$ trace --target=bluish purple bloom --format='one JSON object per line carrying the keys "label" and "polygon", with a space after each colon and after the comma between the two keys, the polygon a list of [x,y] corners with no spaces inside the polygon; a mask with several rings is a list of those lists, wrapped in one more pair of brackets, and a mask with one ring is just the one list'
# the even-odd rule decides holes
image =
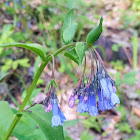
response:
{"label": "bluish purple bloom", "polygon": [[105,78],[101,78],[103,79],[100,79],[100,83],[102,91],[103,97],[109,99],[110,97],[110,93],[108,88],[106,79]]}
{"label": "bluish purple bloom", "polygon": [[62,124],[66,119],[66,118],[63,113],[58,106],[59,112],[59,114],[61,121]]}
{"label": "bluish purple bloom", "polygon": [[51,120],[52,126],[52,127],[54,126],[58,126],[63,124],[63,123],[66,119],[64,115],[61,111],[58,105],[58,101],[57,97],[55,93],[55,88],[51,88],[48,92],[47,96],[43,102],[43,108],[45,108],[45,110],[47,113],[51,111],[52,110],[53,115]]}
{"label": "bluish purple bloom", "polygon": [[111,105],[120,104],[120,101],[118,95],[116,93],[112,93],[111,96]]}
{"label": "bluish purple bloom", "polygon": [[90,115],[94,116],[98,115],[98,110],[96,106],[96,98],[94,94],[93,95],[89,95],[88,100],[88,111]]}
{"label": "bluish purple bloom", "polygon": [[77,110],[76,111],[80,113],[81,113],[85,112],[83,110],[84,102],[83,101],[84,97],[80,96],[79,98],[79,102],[77,108]]}
{"label": "bluish purple bloom", "polygon": [[116,94],[113,88],[114,84],[113,86],[109,78],[108,79],[108,88],[110,92],[111,95],[110,100],[111,98],[110,104],[113,105],[121,103],[120,102],[118,95]]}
{"label": "bluish purple bloom", "polygon": [[99,100],[98,103],[98,108],[100,111],[104,111],[105,109],[103,100],[103,96],[100,89],[99,88],[97,92]]}
{"label": "bluish purple bloom", "polygon": [[106,99],[103,101],[103,102],[105,110],[109,110],[114,108],[113,104],[112,106],[110,100]]}
{"label": "bluish purple bloom", "polygon": [[75,97],[73,96],[71,96],[69,100],[69,107],[72,108],[74,107],[75,103]]}
{"label": "bluish purple bloom", "polygon": [[54,103],[53,106],[53,116],[51,121],[52,123],[52,127],[55,126],[57,126],[62,125],[62,124],[66,119],[64,115],[61,111],[60,108],[59,108],[57,103]]}
{"label": "bluish purple bloom", "polygon": [[84,97],[80,96],[79,101],[77,108],[77,110],[76,111],[80,113],[89,112],[90,115],[94,116],[98,115],[98,110],[96,106],[96,99],[95,95],[90,95],[90,93],[86,102],[84,101]]}
{"label": "bluish purple bloom", "polygon": [[[103,111],[106,110],[112,109],[114,106],[111,104],[110,99],[107,99],[103,98],[102,92],[99,88],[98,91],[98,96],[99,100],[98,105],[99,110]],[[111,98],[111,97],[110,96],[110,98]]]}

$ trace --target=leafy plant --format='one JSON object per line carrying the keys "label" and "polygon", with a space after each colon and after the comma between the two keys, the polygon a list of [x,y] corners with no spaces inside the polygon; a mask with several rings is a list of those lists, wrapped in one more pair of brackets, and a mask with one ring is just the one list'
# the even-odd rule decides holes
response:
{"label": "leafy plant", "polygon": [[[28,139],[26,138],[33,139],[38,134],[44,134],[37,138],[50,140],[55,139],[59,140],[63,140],[64,138],[62,123],[64,122],[65,118],[64,114],[61,111],[58,105],[58,100],[55,93],[55,87],[56,83],[54,79],[54,57],[61,53],[61,52],[70,49],[72,49],[64,54],[72,60],[73,60],[79,65],[81,65],[83,61],[83,57],[85,56],[85,51],[92,46],[92,45],[99,37],[102,31],[102,24],[103,18],[100,19],[100,24],[88,34],[86,41],[86,45],[84,42],[73,42],[74,37],[77,30],[78,25],[74,18],[74,9],[72,9],[65,15],[64,22],[62,30],[62,35],[63,41],[66,45],[58,49],[53,53],[50,54],[44,47],[39,44],[35,43],[29,44],[31,43],[12,43],[4,44],[0,45],[0,48],[15,47],[21,47],[29,50],[38,55],[42,61],[40,67],[36,70],[33,81],[29,88],[23,101],[18,111],[14,110],[11,110],[7,102],[0,102],[0,116],[0,126],[2,131],[0,136],[2,140],[7,140],[11,134],[17,138]],[[30,97],[34,96],[41,90],[39,89],[35,88],[40,77],[43,71],[46,66],[51,60],[53,61],[52,80],[50,84],[49,90],[43,104],[45,108],[47,113],[43,110],[42,105],[33,105],[26,109],[25,108],[26,104],[30,101]],[[25,67],[29,67],[28,63],[29,59],[19,59],[14,61],[10,59],[6,61],[4,66],[7,67],[2,71],[6,71],[11,68],[16,69],[20,65]],[[26,124],[30,125],[30,129],[24,129],[22,133],[20,127],[24,128]],[[33,134],[32,138],[30,132],[34,129]],[[82,138],[85,138],[86,133],[83,133]],[[16,6],[23,6],[17,2]],[[14,14],[17,8],[17,7],[13,10]],[[89,136],[87,138],[91,139],[93,137]],[[39,126],[39,129],[36,127]],[[95,51],[97,54],[96,50]]]}

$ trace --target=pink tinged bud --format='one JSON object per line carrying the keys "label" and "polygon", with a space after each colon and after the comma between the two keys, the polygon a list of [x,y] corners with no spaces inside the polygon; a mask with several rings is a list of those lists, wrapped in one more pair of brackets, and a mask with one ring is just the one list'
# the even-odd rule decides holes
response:
{"label": "pink tinged bud", "polygon": [[69,99],[69,107],[72,108],[73,108],[75,104],[75,100],[74,97],[71,97],[70,101]]}
{"label": "pink tinged bud", "polygon": [[88,100],[88,96],[84,96],[84,100],[82,101],[86,102]]}
{"label": "pink tinged bud", "polygon": [[44,105],[41,107],[46,108]]}
{"label": "pink tinged bud", "polygon": [[73,97],[73,96],[72,94],[69,98],[69,102]]}
{"label": "pink tinged bud", "polygon": [[45,111],[48,112],[50,111],[47,107]]}
{"label": "pink tinged bud", "polygon": [[52,104],[51,103],[49,104],[47,109],[51,111],[52,109]]}
{"label": "pink tinged bud", "polygon": [[116,92],[116,88],[114,84],[113,87],[114,92]]}
{"label": "pink tinged bud", "polygon": [[75,95],[74,98],[76,101],[78,99],[78,95]]}

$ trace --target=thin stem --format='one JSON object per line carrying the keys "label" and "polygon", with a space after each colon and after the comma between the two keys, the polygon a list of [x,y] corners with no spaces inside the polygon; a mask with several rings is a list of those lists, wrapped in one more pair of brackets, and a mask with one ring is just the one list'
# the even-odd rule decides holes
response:
{"label": "thin stem", "polygon": [[98,52],[97,52],[95,48],[94,49],[95,53],[100,61],[102,65],[104,68],[105,70],[105,67],[103,61],[100,56]]}
{"label": "thin stem", "polygon": [[[47,58],[44,63],[43,61],[37,72],[31,85],[23,102],[18,111],[18,113],[22,112],[30,97],[32,93],[32,92],[36,85],[38,80],[40,77],[45,67],[49,62],[52,58],[52,56],[49,56],[49,58],[47,54]],[[9,137],[15,127],[17,123],[20,119],[22,115],[16,114],[16,115],[11,124],[5,137],[3,140],[8,140]],[[69,44],[65,46],[60,48],[60,49],[53,53],[54,58],[57,54],[58,54],[65,50],[66,49],[70,47],[74,47],[76,43],[73,43]]]}
{"label": "thin stem", "polygon": [[52,59],[52,77],[50,78],[54,79],[55,66],[55,62],[54,57],[51,53]]}
{"label": "thin stem", "polygon": [[89,83],[85,86],[84,90],[90,86],[93,80],[93,69],[94,71],[92,58],[92,52],[91,54],[91,72],[90,79]]}
{"label": "thin stem", "polygon": [[82,81],[86,68],[86,57],[85,55],[84,68],[82,74],[80,78],[76,87],[79,88],[81,85]]}

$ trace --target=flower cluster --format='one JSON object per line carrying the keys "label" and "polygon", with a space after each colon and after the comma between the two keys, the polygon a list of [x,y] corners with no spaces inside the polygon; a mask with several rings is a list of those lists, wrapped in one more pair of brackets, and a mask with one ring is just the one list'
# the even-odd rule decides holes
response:
{"label": "flower cluster", "polygon": [[[101,67],[99,72],[98,70],[96,74],[94,74],[94,78],[91,78],[87,85],[85,83],[83,79],[78,86],[74,89],[72,94],[69,99],[69,107],[71,107],[72,108],[75,104],[75,102],[78,98],[79,100],[79,104],[78,102],[77,110],[76,111],[80,113],[88,112],[90,115],[94,116],[98,115],[98,111],[110,110],[110,109],[114,108],[115,103],[116,104],[119,104],[120,102],[118,95],[114,92],[116,92],[115,84],[114,81],[110,78],[106,71],[102,72],[102,68]],[[97,97],[99,97],[98,98],[98,104],[97,101]],[[97,94],[99,96],[96,97]]]}
{"label": "flower cluster", "polygon": [[[96,59],[96,69],[94,68],[94,64],[91,60],[91,71],[90,78],[83,79],[86,77],[84,75],[85,71],[85,67],[82,75],[80,79],[79,80],[77,87],[74,89],[72,94],[69,99],[69,107],[72,108],[74,107],[76,99],[77,100],[79,100],[79,102],[77,106],[77,110],[76,111],[80,113],[88,112],[90,115],[94,116],[98,115],[99,111],[109,110],[113,108],[114,108],[115,104],[119,104],[120,102],[118,95],[116,93],[115,82],[111,79],[106,70],[102,62],[102,67],[100,62],[100,60],[98,65],[97,61]],[[52,119],[52,127],[55,126],[62,125],[62,124],[66,119],[64,115],[61,111],[58,105],[58,100],[55,93],[55,88],[52,86],[51,86],[46,98],[45,99],[43,103],[43,106],[46,110],[46,112],[50,112],[52,109],[53,114]],[[86,66],[86,62],[85,65],[83,66]],[[96,70],[96,74],[95,72]]]}
{"label": "flower cluster", "polygon": [[57,97],[55,93],[55,88],[53,87],[52,89],[51,87],[47,95],[47,96],[43,102],[43,108],[45,108],[45,110],[47,113],[51,111],[51,109],[53,114],[51,122],[52,123],[52,127],[55,126],[57,126],[62,125],[62,124],[66,119],[64,115],[61,111],[58,105],[58,101]]}

